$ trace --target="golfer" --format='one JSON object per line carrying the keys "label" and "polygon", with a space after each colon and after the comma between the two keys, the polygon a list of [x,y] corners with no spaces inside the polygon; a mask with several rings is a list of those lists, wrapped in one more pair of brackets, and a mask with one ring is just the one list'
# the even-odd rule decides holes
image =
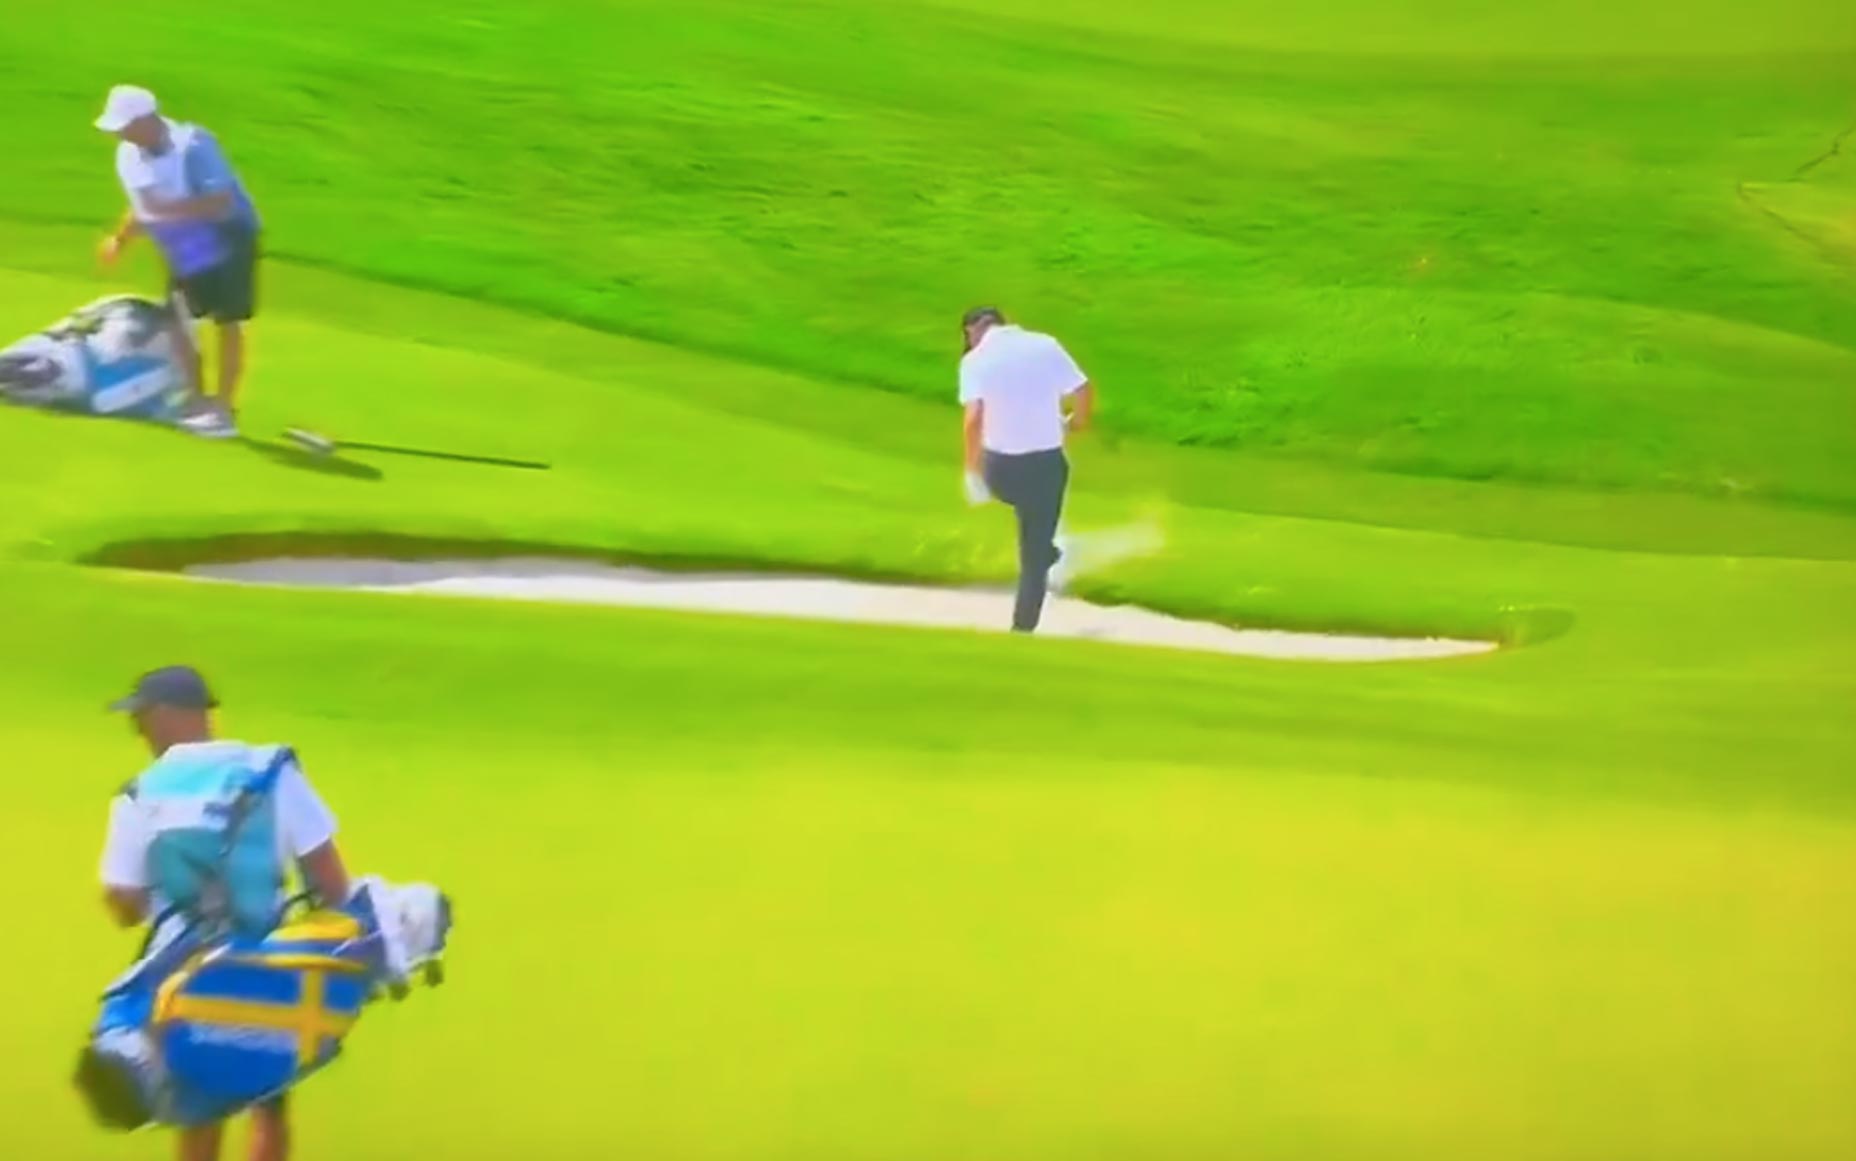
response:
{"label": "golfer", "polygon": [[[249,762],[250,748],[238,742],[213,740],[211,715],[217,704],[201,674],[189,666],[171,666],[143,675],[130,694],[109,708],[130,714],[136,730],[155,757],[157,765],[180,763],[209,775],[217,765]],[[158,835],[171,827],[195,825],[201,811],[212,812],[215,803],[192,807],[191,801],[150,803],[137,799],[138,776],[112,801],[101,867],[106,903],[113,917],[123,926],[137,926],[158,916],[166,903],[154,891],[150,854]],[[285,882],[285,868],[294,861],[305,883],[322,901],[338,903],[350,898],[349,880],[335,842],[335,820],[294,762],[280,773],[273,795],[279,843],[275,881]],[[287,1111],[282,1097],[254,1108],[249,1157],[254,1161],[284,1161],[290,1151]],[[218,1161],[224,1124],[212,1123],[181,1130],[178,1154],[181,1161]]]}
{"label": "golfer", "polygon": [[[198,435],[221,438],[236,437],[237,397],[245,362],[244,325],[254,316],[260,223],[251,199],[210,132],[198,126],[170,121],[160,114],[155,96],[146,89],[124,85],[112,88],[96,127],[118,138],[116,169],[130,206],[117,227],[102,243],[99,254],[105,265],[114,265],[126,245],[139,235],[147,234],[161,251],[170,272],[169,294],[179,313],[214,321],[218,334],[217,393],[180,422]],[[176,325],[178,359],[196,397],[204,395],[199,356],[187,324]]]}
{"label": "golfer", "polygon": [[964,408],[964,448],[968,499],[978,505],[995,496],[1013,509],[1017,519],[1020,569],[1012,627],[1016,632],[1033,633],[1039,624],[1052,570],[1061,556],[1056,540],[1070,472],[1064,449],[1066,433],[1087,430],[1094,404],[1094,387],[1057,339],[1011,325],[997,308],[980,307],[966,313],[962,322],[965,350],[960,367],[960,398]]}

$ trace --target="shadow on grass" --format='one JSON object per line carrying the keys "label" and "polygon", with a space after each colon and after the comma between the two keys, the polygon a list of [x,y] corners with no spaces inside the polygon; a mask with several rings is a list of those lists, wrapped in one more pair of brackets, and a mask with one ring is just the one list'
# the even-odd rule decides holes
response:
{"label": "shadow on grass", "polygon": [[513,538],[463,537],[357,529],[252,532],[121,541],[103,545],[74,557],[82,565],[175,573],[193,565],[237,563],[277,557],[350,557],[405,561],[539,557],[624,567],[644,567],[669,572],[735,572],[768,575],[825,575],[882,583],[957,583],[956,577],[925,577],[918,573],[854,563],[805,566],[731,554],[664,552]]}
{"label": "shadow on grass", "polygon": [[[314,454],[286,443],[241,436],[237,439],[229,441],[277,465],[327,476],[375,482],[384,479],[384,473],[374,467],[326,454]],[[99,417],[56,408],[18,405],[21,410],[57,422],[92,422],[99,419],[196,441],[200,438],[173,424],[150,419],[127,417]]]}
{"label": "shadow on grass", "polygon": [[276,465],[328,476],[373,482],[384,480],[384,473],[377,468],[328,454],[314,454],[288,444],[245,437],[241,437],[238,444]]}

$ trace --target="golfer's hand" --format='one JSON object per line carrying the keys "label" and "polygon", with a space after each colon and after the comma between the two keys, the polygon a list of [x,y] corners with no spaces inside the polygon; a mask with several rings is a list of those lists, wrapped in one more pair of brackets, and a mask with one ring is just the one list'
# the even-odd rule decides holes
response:
{"label": "golfer's hand", "polygon": [[993,497],[981,474],[974,471],[969,471],[965,474],[964,481],[965,492],[968,503],[973,506],[979,506],[990,502]]}
{"label": "golfer's hand", "polygon": [[113,267],[119,261],[123,248],[123,240],[118,234],[112,234],[105,237],[98,246],[97,255],[99,262],[106,267]]}

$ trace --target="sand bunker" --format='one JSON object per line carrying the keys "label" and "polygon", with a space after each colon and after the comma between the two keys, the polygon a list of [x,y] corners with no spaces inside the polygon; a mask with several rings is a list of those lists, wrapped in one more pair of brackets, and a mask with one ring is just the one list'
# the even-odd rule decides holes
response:
{"label": "sand bunker", "polygon": [[[592,604],[999,632],[1010,622],[1011,595],[1006,590],[875,583],[820,576],[765,574],[679,573],[562,559],[516,558],[414,562],[321,557],[287,558],[189,566],[187,576],[228,582]],[[1488,652],[1496,647],[1488,642],[1441,639],[1391,638],[1243,629],[1178,618],[1135,607],[1106,607],[1071,598],[1054,598],[1047,608],[1040,635],[1274,658],[1344,662],[1364,662],[1436,658]]]}

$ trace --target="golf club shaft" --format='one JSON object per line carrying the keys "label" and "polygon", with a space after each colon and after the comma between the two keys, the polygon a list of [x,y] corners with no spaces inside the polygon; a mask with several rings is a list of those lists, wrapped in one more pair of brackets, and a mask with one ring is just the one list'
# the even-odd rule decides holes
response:
{"label": "golf club shaft", "polygon": [[286,439],[321,455],[331,455],[341,450],[371,451],[383,454],[392,454],[531,470],[550,470],[551,465],[543,462],[501,457],[423,449],[387,444],[338,440],[303,428],[287,428],[284,433]]}
{"label": "golf club shaft", "polygon": [[449,452],[376,443],[337,441],[336,448],[344,450],[369,451],[373,452],[515,468],[530,470],[549,470],[552,466],[543,462],[492,456]]}

